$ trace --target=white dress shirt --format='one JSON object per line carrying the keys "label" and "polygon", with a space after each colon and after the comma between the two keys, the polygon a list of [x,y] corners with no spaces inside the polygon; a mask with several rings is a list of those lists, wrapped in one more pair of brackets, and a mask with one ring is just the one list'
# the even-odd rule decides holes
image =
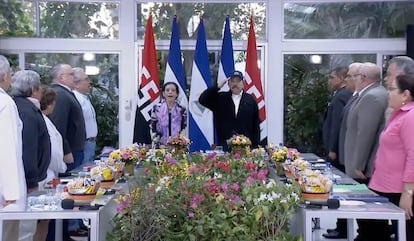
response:
{"label": "white dress shirt", "polygon": [[4,200],[16,200],[24,202],[26,198],[26,183],[22,157],[22,131],[23,125],[18,113],[16,105],[12,98],[0,87],[0,131],[1,135],[0,142],[0,162],[2,167],[0,169],[0,208],[1,208]]}
{"label": "white dress shirt", "polygon": [[51,160],[49,166],[47,170],[47,177],[43,181],[39,182],[39,187],[43,187],[45,183],[49,182],[49,181],[58,176],[58,173],[63,173],[66,171],[67,167],[63,159],[63,140],[61,135],[52,122],[46,115],[42,114],[45,121],[50,138],[51,148]]}
{"label": "white dress shirt", "polygon": [[86,133],[86,138],[93,138],[97,136],[98,132],[97,124],[96,119],[96,114],[94,108],[89,99],[88,96],[81,93],[75,90],[73,92],[75,95],[82,108],[83,116],[84,116]]}
{"label": "white dress shirt", "polygon": [[235,112],[236,116],[237,116],[240,103],[240,101],[242,97],[243,91],[241,91],[238,95],[232,94],[232,99],[235,106]]}

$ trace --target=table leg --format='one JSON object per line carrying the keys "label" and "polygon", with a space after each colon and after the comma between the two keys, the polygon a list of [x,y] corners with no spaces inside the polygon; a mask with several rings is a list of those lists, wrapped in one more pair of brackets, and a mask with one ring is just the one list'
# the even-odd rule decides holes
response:
{"label": "table leg", "polygon": [[398,218],[398,241],[405,241],[406,239],[406,223],[405,216]]}
{"label": "table leg", "polygon": [[55,240],[58,241],[62,241],[63,239],[63,220],[61,219],[56,219],[55,222]]}
{"label": "table leg", "polygon": [[347,240],[352,241],[354,240],[354,229],[355,231],[354,223],[354,219],[347,219]]}

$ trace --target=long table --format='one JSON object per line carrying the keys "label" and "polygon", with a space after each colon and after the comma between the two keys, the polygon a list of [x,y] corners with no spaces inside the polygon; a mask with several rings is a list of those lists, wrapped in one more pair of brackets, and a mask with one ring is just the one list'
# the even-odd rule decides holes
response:
{"label": "long table", "polygon": [[[370,219],[393,220],[398,221],[398,233],[399,241],[406,241],[406,235],[405,214],[403,210],[389,202],[378,201],[366,202],[359,202],[354,199],[351,201],[346,200],[346,196],[341,192],[332,191],[331,197],[341,198],[344,200],[343,204],[337,209],[328,209],[326,206],[319,209],[313,209],[301,207],[297,214],[293,217],[291,224],[297,224],[290,230],[295,234],[303,235],[305,241],[312,241],[313,226],[313,219],[317,218],[330,219],[336,219],[338,218],[347,219],[348,229],[347,231],[348,235],[348,240],[354,240],[354,219]],[[333,170],[334,175],[337,179],[337,183],[352,185],[359,184],[351,178],[334,167]],[[357,191],[350,191],[356,194],[375,194],[369,190],[359,190]],[[346,205],[348,201],[350,205]]]}
{"label": "long table", "polygon": [[90,219],[90,241],[98,241],[105,240],[106,232],[112,229],[112,225],[110,222],[111,218],[115,215],[115,204],[112,200],[113,196],[109,195],[107,196],[103,196],[93,201],[103,205],[97,210],[79,210],[79,208],[75,208],[70,210],[62,210],[64,209],[49,211],[37,211],[31,210],[27,207],[16,207],[15,210],[10,210],[0,209],[0,222],[7,220],[28,220],[51,219],[56,219],[56,232],[55,241],[62,241],[62,219]]}

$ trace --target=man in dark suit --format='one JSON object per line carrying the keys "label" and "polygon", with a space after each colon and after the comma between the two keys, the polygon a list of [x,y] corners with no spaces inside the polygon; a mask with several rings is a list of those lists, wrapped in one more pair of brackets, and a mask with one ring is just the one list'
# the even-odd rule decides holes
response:
{"label": "man in dark suit", "polygon": [[52,88],[57,92],[55,109],[49,116],[52,121],[62,136],[64,147],[64,160],[68,167],[68,171],[80,166],[84,158],[83,153],[84,146],[86,139],[86,134],[83,114],[82,109],[73,92],[71,91],[75,88],[74,73],[71,66],[66,64],[59,64],[53,67],[52,72],[53,83]]}
{"label": "man in dark suit", "polygon": [[337,159],[338,149],[338,144],[340,127],[342,118],[341,118],[344,107],[352,94],[350,90],[346,88],[345,83],[345,77],[347,73],[348,69],[345,67],[338,67],[331,72],[329,76],[329,86],[333,91],[333,95],[332,99],[328,105],[325,115],[323,126],[323,138],[325,149],[328,153],[328,158],[331,163],[336,167],[341,170],[342,169],[339,164]]}
{"label": "man in dark suit", "polygon": [[[359,95],[350,109],[346,120],[346,128],[344,152],[346,174],[361,183],[368,184],[372,171],[374,159],[378,143],[379,135],[383,128],[385,121],[384,114],[388,104],[388,95],[386,90],[381,84],[381,68],[372,63],[363,63],[356,74],[356,89]],[[372,223],[376,221],[364,220],[357,220],[359,228],[356,240],[361,241],[374,240],[378,241],[385,240],[389,240],[387,222],[377,222],[373,227]]]}
{"label": "man in dark suit", "polygon": [[[337,168],[343,172],[345,172],[344,159],[344,142],[346,130],[346,121],[348,114],[350,108],[355,101],[359,94],[355,90],[355,79],[356,75],[359,71],[359,69],[362,63],[356,63],[349,64],[348,71],[346,74],[344,79],[346,87],[350,93],[354,93],[346,99],[346,103],[340,116],[340,124],[338,140],[338,146],[336,155],[337,161]],[[343,238],[344,240],[347,236],[347,219],[338,219],[336,223],[336,229],[327,229],[327,233],[322,234],[324,238],[333,239],[338,239]]]}
{"label": "man in dark suit", "polygon": [[[221,81],[218,86],[210,87],[201,94],[199,98],[199,103],[208,108],[214,113],[214,122],[217,133],[217,144],[223,146],[224,150],[227,150],[227,140],[234,134],[242,134],[248,137],[252,143],[252,147],[257,147],[260,140],[260,125],[258,107],[253,97],[243,91],[244,84],[243,82],[244,78],[242,73],[239,71],[234,71],[229,79]],[[226,92],[219,92],[220,88],[227,82],[230,90]]]}

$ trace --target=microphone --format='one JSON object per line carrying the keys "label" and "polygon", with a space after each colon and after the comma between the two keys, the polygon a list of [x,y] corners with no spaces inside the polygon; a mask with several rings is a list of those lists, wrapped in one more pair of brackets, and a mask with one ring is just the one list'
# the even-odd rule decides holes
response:
{"label": "microphone", "polygon": [[63,199],[61,202],[61,207],[64,209],[73,209],[75,207],[75,203],[73,199]]}
{"label": "microphone", "polygon": [[102,205],[96,204],[93,206],[87,204],[83,204],[75,203],[76,202],[72,199],[63,199],[61,202],[61,207],[66,210],[69,210],[74,208],[75,207],[79,207],[80,210],[98,210]]}
{"label": "microphone", "polygon": [[329,210],[330,209],[338,209],[340,207],[340,203],[338,199],[328,199],[325,201],[308,201],[310,200],[305,201],[306,207],[318,207],[327,206]]}

